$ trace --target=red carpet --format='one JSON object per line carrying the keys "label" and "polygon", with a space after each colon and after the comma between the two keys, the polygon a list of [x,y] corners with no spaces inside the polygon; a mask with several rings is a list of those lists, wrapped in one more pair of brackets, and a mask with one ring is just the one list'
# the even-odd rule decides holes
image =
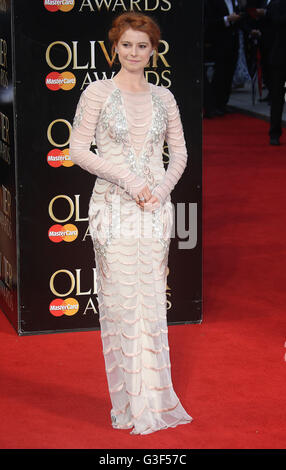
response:
{"label": "red carpet", "polygon": [[169,326],[173,384],[183,404],[194,419],[193,423],[145,436],[130,435],[128,430],[113,430],[109,420],[110,407],[99,332],[57,334],[25,337],[18,337],[4,316],[0,315],[1,393],[0,410],[1,421],[0,444],[1,449],[62,448],[135,449],[231,449],[272,449],[285,448],[285,361],[286,247],[285,201],[286,197],[286,142],[279,148],[268,146],[268,123],[236,114],[204,122],[204,320],[201,325]]}

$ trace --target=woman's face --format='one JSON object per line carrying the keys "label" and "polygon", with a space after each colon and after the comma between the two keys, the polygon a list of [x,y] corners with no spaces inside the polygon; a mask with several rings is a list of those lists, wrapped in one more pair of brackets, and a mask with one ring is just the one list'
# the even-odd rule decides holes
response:
{"label": "woman's face", "polygon": [[147,33],[131,29],[127,29],[121,36],[117,44],[117,48],[119,60],[122,66],[129,71],[132,72],[142,71],[149,61],[152,50],[152,45],[149,37]]}

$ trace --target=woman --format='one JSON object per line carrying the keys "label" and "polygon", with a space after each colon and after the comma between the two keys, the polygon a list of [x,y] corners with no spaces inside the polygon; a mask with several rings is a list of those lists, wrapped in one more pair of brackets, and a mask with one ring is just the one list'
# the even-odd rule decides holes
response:
{"label": "woman", "polygon": [[[121,69],[113,79],[99,80],[90,84],[82,93],[76,111],[70,141],[70,154],[72,161],[97,177],[89,205],[89,227],[94,247],[97,276],[99,318],[108,384],[112,406],[111,421],[114,428],[126,429],[133,428],[130,434],[146,434],[162,429],[189,422],[193,419],[186,413],[173,389],[171,377],[166,314],[166,286],[168,254],[173,218],[173,209],[169,195],[185,169],[187,156],[181,121],[175,99],[169,90],[147,83],[143,72],[159,42],[160,31],[156,23],[146,15],[135,13],[124,13],[114,20],[109,37],[121,64]],[[168,143],[171,156],[168,170],[163,169],[162,152],[164,139]],[[95,135],[98,153],[94,154],[89,149]]]}

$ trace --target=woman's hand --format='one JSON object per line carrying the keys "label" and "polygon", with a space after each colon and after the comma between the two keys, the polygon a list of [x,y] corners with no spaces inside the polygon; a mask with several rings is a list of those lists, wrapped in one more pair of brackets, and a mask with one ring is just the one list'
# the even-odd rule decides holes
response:
{"label": "woman's hand", "polygon": [[152,195],[148,185],[146,185],[136,197],[136,203],[142,206],[142,205],[150,199]]}
{"label": "woman's hand", "polygon": [[141,192],[137,195],[135,199],[137,204],[143,209],[150,210],[156,209],[160,204],[160,202],[156,196],[152,194],[148,186],[149,185],[146,185]]}

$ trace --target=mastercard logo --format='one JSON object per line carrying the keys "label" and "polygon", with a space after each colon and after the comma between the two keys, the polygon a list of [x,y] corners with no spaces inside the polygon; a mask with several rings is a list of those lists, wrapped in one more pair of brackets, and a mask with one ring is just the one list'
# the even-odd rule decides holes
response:
{"label": "mastercard logo", "polygon": [[67,242],[71,242],[75,240],[78,236],[78,230],[76,226],[72,224],[60,225],[61,224],[56,224],[51,227],[50,228],[48,232],[48,236],[51,241],[55,243],[59,243],[63,241]]}
{"label": "mastercard logo", "polygon": [[56,72],[52,72],[47,75],[45,81],[46,87],[53,91],[56,91],[60,89],[65,90],[65,91],[70,90],[74,87],[76,83],[76,79],[74,74],[71,72],[66,71],[61,73]]}
{"label": "mastercard logo", "polygon": [[61,299],[57,298],[52,301],[49,306],[49,310],[52,315],[56,317],[59,317],[64,315],[69,316],[75,315],[78,312],[79,308],[79,304],[77,300],[73,298]]}
{"label": "mastercard logo", "polygon": [[63,150],[56,149],[52,149],[47,155],[47,163],[51,166],[55,168],[62,166],[66,167],[70,167],[74,165],[74,163],[71,159],[69,155],[69,150],[68,148]]}
{"label": "mastercard logo", "polygon": [[54,12],[60,10],[64,12],[68,12],[68,11],[72,10],[75,4],[75,0],[44,0],[44,5],[47,10],[51,12]]}

